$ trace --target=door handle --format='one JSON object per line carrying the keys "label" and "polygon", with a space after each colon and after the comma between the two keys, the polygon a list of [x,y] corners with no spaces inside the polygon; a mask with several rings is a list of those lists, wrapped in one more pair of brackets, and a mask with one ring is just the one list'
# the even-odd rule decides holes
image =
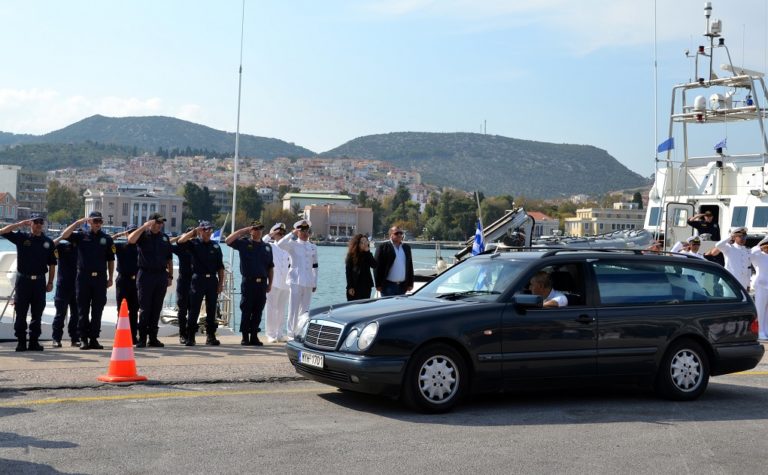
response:
{"label": "door handle", "polygon": [[592,315],[583,314],[576,317],[575,321],[581,323],[586,324],[591,323],[595,321],[595,319]]}

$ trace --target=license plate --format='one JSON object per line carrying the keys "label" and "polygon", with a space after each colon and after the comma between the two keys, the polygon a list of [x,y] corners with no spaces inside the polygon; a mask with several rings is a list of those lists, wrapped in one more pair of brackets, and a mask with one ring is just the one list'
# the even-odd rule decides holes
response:
{"label": "license plate", "polygon": [[299,361],[303,364],[323,369],[324,358],[323,355],[302,351],[300,351],[299,356]]}

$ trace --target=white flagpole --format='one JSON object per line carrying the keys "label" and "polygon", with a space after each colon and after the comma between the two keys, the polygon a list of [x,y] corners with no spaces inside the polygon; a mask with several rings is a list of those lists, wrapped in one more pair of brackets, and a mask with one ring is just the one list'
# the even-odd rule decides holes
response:
{"label": "white flagpole", "polygon": [[[237,114],[234,160],[233,189],[233,195],[231,217],[232,215],[231,232],[234,233],[236,229],[236,214],[237,192],[238,177],[239,157],[239,146],[241,103],[242,79],[242,73],[243,69],[242,65],[243,49],[245,0],[242,0],[241,32],[240,57],[238,89]],[[230,269],[233,269],[234,259],[234,250],[230,248]]]}

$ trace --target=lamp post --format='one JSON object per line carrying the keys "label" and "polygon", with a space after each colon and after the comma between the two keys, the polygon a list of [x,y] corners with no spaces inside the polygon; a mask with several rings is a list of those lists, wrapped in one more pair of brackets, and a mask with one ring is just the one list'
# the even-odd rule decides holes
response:
{"label": "lamp post", "polygon": [[113,215],[109,214],[111,215],[108,215],[108,225],[112,225],[113,224],[112,217],[113,219]]}

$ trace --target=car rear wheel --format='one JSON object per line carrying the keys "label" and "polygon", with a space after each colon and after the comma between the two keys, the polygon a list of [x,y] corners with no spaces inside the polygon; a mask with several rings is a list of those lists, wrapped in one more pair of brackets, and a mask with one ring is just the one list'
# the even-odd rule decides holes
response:
{"label": "car rear wheel", "polygon": [[681,340],[671,345],[664,357],[657,376],[656,388],[660,395],[669,399],[682,401],[693,400],[699,397],[706,389],[710,375],[709,370],[709,363],[707,354],[699,344],[691,340]]}
{"label": "car rear wheel", "polygon": [[450,346],[443,344],[434,344],[421,349],[413,357],[406,373],[403,391],[404,400],[410,407],[421,412],[432,413],[446,412],[454,407],[463,397],[469,380],[465,362],[462,356]]}

